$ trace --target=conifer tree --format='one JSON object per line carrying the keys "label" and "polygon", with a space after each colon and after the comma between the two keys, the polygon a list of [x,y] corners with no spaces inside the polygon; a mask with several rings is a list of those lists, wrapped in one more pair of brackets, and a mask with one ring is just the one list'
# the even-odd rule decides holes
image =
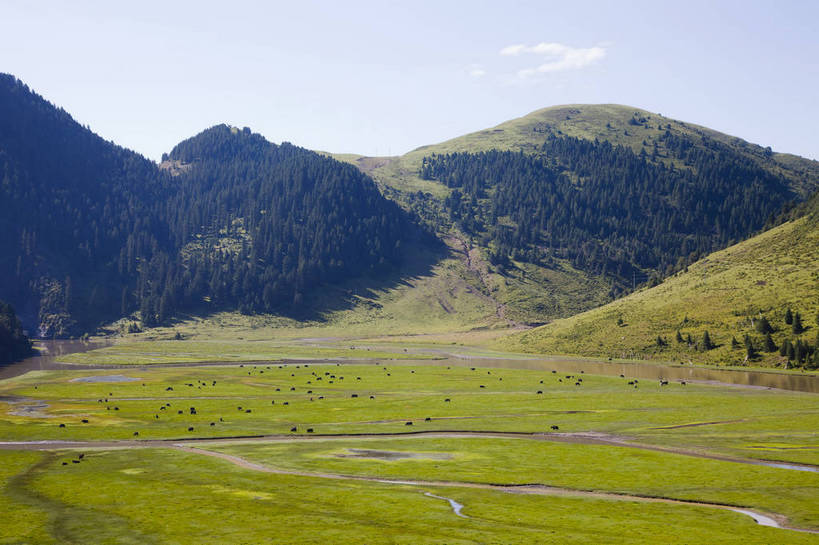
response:
{"label": "conifer tree", "polygon": [[756,356],[756,352],[751,339],[749,335],[746,334],[744,338],[744,344],[746,349],[746,353],[748,360],[752,359]]}
{"label": "conifer tree", "polygon": [[796,312],[793,318],[792,328],[792,332],[797,335],[801,334],[804,330],[802,323],[800,312]]}
{"label": "conifer tree", "polygon": [[773,332],[773,329],[766,317],[761,317],[755,324],[756,331],[761,334],[765,334]]}
{"label": "conifer tree", "polygon": [[702,347],[704,351],[712,350],[715,346],[713,344],[708,331],[706,330],[703,335],[702,343]]}
{"label": "conifer tree", "polygon": [[785,315],[784,320],[786,324],[791,325],[793,322],[793,316],[792,312],[790,308],[789,307],[786,311]]}
{"label": "conifer tree", "polygon": [[676,333],[676,342],[681,344],[682,342],[683,344],[684,340],[679,330]]}
{"label": "conifer tree", "polygon": [[769,332],[765,334],[764,343],[764,348],[766,352],[774,352],[778,349],[772,338]]}

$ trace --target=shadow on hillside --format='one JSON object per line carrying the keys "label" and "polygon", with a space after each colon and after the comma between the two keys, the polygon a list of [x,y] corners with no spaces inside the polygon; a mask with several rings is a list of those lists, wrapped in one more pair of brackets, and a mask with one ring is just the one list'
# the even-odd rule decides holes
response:
{"label": "shadow on hillside", "polygon": [[[402,287],[412,287],[413,281],[433,275],[433,268],[441,261],[451,256],[452,250],[437,238],[431,236],[425,240],[416,240],[406,244],[400,265],[389,271],[379,274],[370,274],[352,278],[337,284],[326,284],[303,294],[303,303],[298,306],[293,305],[277,309],[270,314],[303,322],[327,323],[330,315],[337,312],[352,310],[357,307],[368,306],[375,310],[381,306],[375,301],[382,292]],[[168,325],[172,326],[193,315],[205,317],[224,311],[235,311],[234,307],[215,308],[207,307],[192,310],[177,317]]]}

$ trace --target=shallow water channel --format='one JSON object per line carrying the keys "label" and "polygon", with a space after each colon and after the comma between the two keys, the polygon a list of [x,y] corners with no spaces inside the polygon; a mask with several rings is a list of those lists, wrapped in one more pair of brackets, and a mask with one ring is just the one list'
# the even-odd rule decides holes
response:
{"label": "shallow water channel", "polygon": [[[610,361],[567,357],[521,358],[466,358],[458,354],[441,351],[439,355],[447,357],[439,360],[402,360],[400,364],[527,369],[563,373],[584,373],[641,379],[695,382],[730,385],[742,387],[770,388],[813,393],[819,393],[819,374],[808,374],[726,368],[701,367],[692,365]],[[0,380],[17,376],[33,370],[70,369],[76,370],[87,369],[137,369],[147,367],[194,366],[201,365],[249,365],[275,362],[217,362],[170,364],[156,364],[148,366],[126,365],[75,365],[56,362],[58,356],[101,348],[112,344],[104,341],[88,342],[73,340],[38,341],[40,354],[22,361],[0,366]],[[369,363],[378,365],[397,364],[396,361],[303,360],[302,363]]]}

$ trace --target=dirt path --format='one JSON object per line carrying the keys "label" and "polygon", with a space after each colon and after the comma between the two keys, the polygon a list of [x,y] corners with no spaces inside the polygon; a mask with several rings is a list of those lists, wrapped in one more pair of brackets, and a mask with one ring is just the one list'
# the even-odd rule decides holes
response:
{"label": "dirt path", "polygon": [[[469,488],[498,491],[507,493],[552,496],[583,497],[621,501],[633,501],[684,505],[729,510],[750,516],[758,523],[778,528],[810,533],[819,534],[819,531],[791,526],[787,524],[787,518],[782,515],[762,513],[756,511],[723,504],[682,500],[645,496],[554,487],[538,484],[512,485],[480,483],[459,481],[439,481],[386,479],[377,477],[321,472],[313,472],[282,469],[253,462],[238,456],[220,452],[176,444],[172,448],[185,452],[215,457],[229,462],[246,469],[268,473],[325,479],[346,480],[425,487]],[[461,517],[460,511],[455,512]],[[442,499],[450,499],[433,496]]]}
{"label": "dirt path", "polygon": [[477,275],[483,287],[482,294],[495,308],[495,313],[498,319],[514,329],[528,329],[529,327],[510,318],[506,315],[507,305],[498,301],[492,294],[488,266],[477,248],[471,248],[465,237],[461,234],[456,234],[449,237],[452,247],[459,247],[458,251],[463,255],[462,260],[466,266],[467,270]]}
{"label": "dirt path", "polygon": [[51,450],[63,448],[165,448],[174,444],[196,445],[219,444],[234,444],[266,442],[285,442],[412,438],[421,437],[454,439],[459,438],[496,438],[547,441],[564,443],[609,446],[639,449],[720,461],[770,467],[782,469],[819,472],[819,466],[757,459],[738,458],[707,453],[676,447],[666,447],[635,442],[626,437],[596,432],[562,433],[483,431],[464,430],[440,430],[436,431],[416,431],[397,433],[378,433],[316,434],[307,435],[279,434],[200,438],[188,438],[141,440],[84,441],[47,440],[39,441],[0,441],[0,449],[13,450]]}

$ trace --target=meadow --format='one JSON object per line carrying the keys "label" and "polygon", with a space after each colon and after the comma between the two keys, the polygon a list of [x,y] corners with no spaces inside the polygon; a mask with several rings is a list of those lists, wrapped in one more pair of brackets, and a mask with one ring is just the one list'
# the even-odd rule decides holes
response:
{"label": "meadow", "polygon": [[[548,370],[460,366],[445,360],[374,360],[368,363],[284,363],[167,367],[161,365],[109,369],[35,371],[0,383],[0,431],[3,487],[0,502],[10,521],[0,529],[0,543],[295,543],[355,541],[373,543],[583,543],[652,541],[652,537],[668,541],[816,543],[816,535],[759,526],[749,516],[706,505],[655,503],[647,499],[662,498],[750,508],[798,528],[819,529],[818,473],[756,465],[763,459],[804,465],[809,469],[819,466],[819,415],[814,394],[700,384],[660,383],[629,378],[557,373]],[[518,489],[493,489],[489,485],[537,484],[556,488],[546,495]],[[462,518],[444,500],[424,495],[425,491],[464,504]],[[217,457],[238,456],[241,464]]]}

